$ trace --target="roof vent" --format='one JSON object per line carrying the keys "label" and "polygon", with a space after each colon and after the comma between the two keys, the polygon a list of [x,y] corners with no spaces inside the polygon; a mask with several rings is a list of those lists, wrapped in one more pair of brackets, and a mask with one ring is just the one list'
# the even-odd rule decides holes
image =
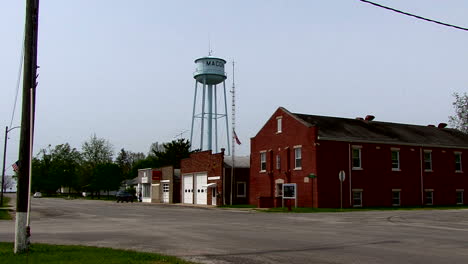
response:
{"label": "roof vent", "polygon": [[375,118],[375,116],[371,115],[367,115],[365,118],[366,121],[373,121]]}
{"label": "roof vent", "polygon": [[445,123],[439,123],[438,128],[442,129],[448,126],[447,125],[446,123]]}
{"label": "roof vent", "polygon": [[435,125],[431,124],[429,124],[428,127],[435,127]]}
{"label": "roof vent", "polygon": [[365,119],[361,117],[356,117],[356,121],[357,120],[363,121]]}

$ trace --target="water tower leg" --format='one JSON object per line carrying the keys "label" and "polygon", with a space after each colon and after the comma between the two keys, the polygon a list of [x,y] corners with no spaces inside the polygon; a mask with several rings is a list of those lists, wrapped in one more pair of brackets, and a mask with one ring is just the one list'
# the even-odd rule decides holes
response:
{"label": "water tower leg", "polygon": [[195,80],[195,90],[194,97],[193,110],[192,115],[191,132],[190,138],[191,150],[193,150],[194,145],[192,139],[193,141],[193,131],[195,115],[196,102],[197,92],[197,80]]}
{"label": "water tower leg", "polygon": [[204,79],[203,82],[203,88],[202,105],[202,112],[201,129],[201,135],[200,150],[203,150],[203,144],[204,132],[204,128],[205,110],[205,101],[206,83],[206,79]]}
{"label": "water tower leg", "polygon": [[231,155],[230,144],[229,130],[228,121],[227,102],[226,95],[226,88],[225,83],[223,80],[224,94],[225,112],[226,127],[227,143],[227,150],[228,155]]}
{"label": "water tower leg", "polygon": [[218,126],[217,121],[218,117],[217,106],[217,88],[215,84],[214,86],[214,112],[215,130],[215,153],[219,152],[218,151]]}
{"label": "water tower leg", "polygon": [[208,135],[207,142],[207,148],[208,150],[212,150],[212,130],[213,108],[212,103],[213,105],[213,89],[213,85],[209,84],[211,85],[208,85],[208,99],[207,97],[208,103],[208,108],[207,113],[208,115],[207,120],[208,126],[207,131]]}

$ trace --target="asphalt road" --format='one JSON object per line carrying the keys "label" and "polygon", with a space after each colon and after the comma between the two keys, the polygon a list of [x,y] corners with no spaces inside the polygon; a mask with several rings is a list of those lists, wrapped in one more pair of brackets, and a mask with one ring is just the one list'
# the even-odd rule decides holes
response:
{"label": "asphalt road", "polygon": [[[468,210],[385,211],[365,212],[302,214],[264,213],[250,211],[198,208],[169,205],[119,203],[103,201],[40,198],[33,199],[31,219],[32,243],[75,244],[117,248],[168,254],[203,263],[425,263],[468,263]],[[0,241],[14,241],[14,221],[0,221]]]}

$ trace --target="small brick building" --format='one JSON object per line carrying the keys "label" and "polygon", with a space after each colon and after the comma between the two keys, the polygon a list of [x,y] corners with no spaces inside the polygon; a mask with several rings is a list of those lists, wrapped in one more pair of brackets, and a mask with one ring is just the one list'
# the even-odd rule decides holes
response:
{"label": "small brick building", "polygon": [[174,169],[173,166],[165,166],[167,167],[139,169],[138,171],[137,184],[137,196],[141,198],[142,202],[155,203],[180,203],[180,169]]}
{"label": "small brick building", "polygon": [[[222,152],[213,154],[210,150],[192,153],[189,158],[181,160],[181,202],[191,204],[214,205],[223,205],[230,204],[231,195],[231,170],[232,166],[231,157],[224,157],[224,149]],[[248,194],[249,170],[250,157],[236,157],[234,169],[233,192],[232,199],[233,204],[248,204]]]}
{"label": "small brick building", "polygon": [[[464,195],[464,190],[468,190],[468,135],[453,129],[445,128],[446,124],[441,124],[437,127],[402,124],[374,121],[374,117],[351,119],[291,113],[280,106],[255,137],[251,138],[250,203],[264,207],[277,207],[282,205],[282,185],[286,183],[297,183],[297,206],[302,207],[340,207],[340,202],[346,207],[442,205],[468,204],[468,200]],[[338,175],[342,171],[345,176],[342,185],[342,201],[340,197],[340,181]]]}

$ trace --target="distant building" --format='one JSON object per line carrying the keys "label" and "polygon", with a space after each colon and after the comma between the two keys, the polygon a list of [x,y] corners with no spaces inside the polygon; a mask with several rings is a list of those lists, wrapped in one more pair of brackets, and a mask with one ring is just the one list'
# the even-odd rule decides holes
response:
{"label": "distant building", "polygon": [[468,204],[464,191],[468,189],[468,135],[456,130],[448,128],[442,123],[437,126],[424,126],[374,121],[374,116],[352,119],[292,113],[280,106],[251,141],[250,188],[250,203],[264,207],[277,207],[282,205],[283,184],[296,183],[297,206],[302,207],[340,207],[340,181],[338,176],[340,171],[344,172],[344,180],[342,184],[342,203],[344,207],[443,205]]}
{"label": "distant building", "polygon": [[232,157],[224,157],[224,149],[219,153],[212,153],[210,150],[192,153],[189,158],[183,159],[181,163],[182,184],[181,185],[181,199],[182,203],[190,204],[213,205],[228,205],[231,201],[231,185],[232,187],[232,204],[248,204],[248,197],[249,191],[248,187],[250,167],[250,157],[235,157],[234,172],[234,177],[231,182]]}
{"label": "distant building", "polygon": [[171,166],[168,166],[160,168],[156,168],[138,169],[138,176],[136,179],[137,185],[136,189],[137,193],[137,197],[141,198],[142,202],[155,203],[180,203],[180,169],[175,169]]}

